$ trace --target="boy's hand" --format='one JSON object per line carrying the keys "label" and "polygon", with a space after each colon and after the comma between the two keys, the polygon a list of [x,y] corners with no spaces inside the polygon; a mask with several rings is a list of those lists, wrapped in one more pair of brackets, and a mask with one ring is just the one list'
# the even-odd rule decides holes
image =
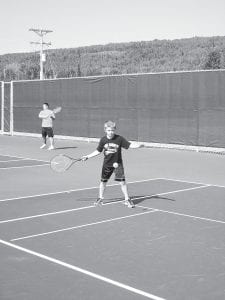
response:
{"label": "boy's hand", "polygon": [[139,142],[131,142],[130,147],[131,148],[135,149],[144,147],[144,144],[140,144]]}
{"label": "boy's hand", "polygon": [[100,154],[100,153],[102,153],[97,150],[95,150],[95,151],[91,153],[88,155],[86,155],[82,157],[81,158],[82,161],[86,161],[86,160],[96,156]]}
{"label": "boy's hand", "polygon": [[81,160],[84,161],[88,160],[88,156],[85,156],[81,157]]}

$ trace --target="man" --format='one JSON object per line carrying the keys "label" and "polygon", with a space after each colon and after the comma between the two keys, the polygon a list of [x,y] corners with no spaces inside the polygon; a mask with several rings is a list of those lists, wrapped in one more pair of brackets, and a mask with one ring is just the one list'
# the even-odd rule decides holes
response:
{"label": "man", "polygon": [[46,146],[48,136],[50,143],[48,150],[53,150],[55,149],[54,144],[53,122],[54,118],[55,120],[55,115],[53,111],[49,109],[49,104],[47,103],[43,103],[43,109],[39,114],[39,118],[42,119],[42,133],[43,143],[40,149],[44,149],[47,145]]}

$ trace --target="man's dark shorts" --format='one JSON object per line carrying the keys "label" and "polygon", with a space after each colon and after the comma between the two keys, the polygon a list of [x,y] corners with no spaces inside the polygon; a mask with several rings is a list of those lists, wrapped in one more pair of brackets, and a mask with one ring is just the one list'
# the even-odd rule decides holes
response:
{"label": "man's dark shorts", "polygon": [[52,137],[53,139],[54,136],[52,127],[42,127],[42,137],[45,138],[48,136],[48,137]]}
{"label": "man's dark shorts", "polygon": [[102,169],[101,180],[103,182],[107,182],[110,178],[113,173],[115,174],[115,181],[125,181],[125,177],[123,164],[119,164],[117,168],[111,167],[112,166],[107,166],[103,165]]}

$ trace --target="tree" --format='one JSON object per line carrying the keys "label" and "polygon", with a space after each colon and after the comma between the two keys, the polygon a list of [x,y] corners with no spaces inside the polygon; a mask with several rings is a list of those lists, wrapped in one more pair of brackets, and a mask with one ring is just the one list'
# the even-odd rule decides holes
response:
{"label": "tree", "polygon": [[[173,40],[174,41],[164,40],[157,40],[146,42],[135,42],[103,45],[64,49],[53,49],[44,66],[46,78],[66,78],[68,77],[98,75],[145,72],[160,72],[192,70],[213,69],[220,69],[225,68],[225,37],[202,38],[194,37],[196,38]],[[0,55],[0,80],[6,80],[39,79],[39,53],[20,53]]]}
{"label": "tree", "polygon": [[39,75],[40,71],[39,65],[31,64],[29,64],[26,69],[26,75],[27,79],[33,80],[34,79],[39,79]]}
{"label": "tree", "polygon": [[4,69],[4,79],[9,81],[12,80],[19,80],[20,78],[20,65],[17,63],[10,63],[12,64],[8,64]]}
{"label": "tree", "polygon": [[220,69],[221,67],[221,54],[218,50],[214,50],[210,52],[207,57],[205,64],[204,69]]}
{"label": "tree", "polygon": [[80,77],[82,76],[81,70],[80,63],[78,63],[77,70],[77,76]]}
{"label": "tree", "polygon": [[81,53],[79,48],[78,51],[78,59],[77,72],[77,76],[80,77],[82,76],[81,69]]}

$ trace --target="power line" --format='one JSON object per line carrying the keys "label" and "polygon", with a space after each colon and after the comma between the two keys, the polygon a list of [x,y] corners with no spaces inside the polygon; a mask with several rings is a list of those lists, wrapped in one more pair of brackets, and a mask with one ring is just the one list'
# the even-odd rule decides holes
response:
{"label": "power line", "polygon": [[44,60],[45,62],[45,56],[43,52],[44,45],[45,46],[50,46],[51,44],[50,42],[46,43],[45,41],[44,43],[44,36],[49,33],[53,32],[52,30],[38,29],[36,29],[32,28],[28,30],[31,31],[32,31],[37,34],[40,38],[40,42],[31,42],[31,44],[40,45],[40,80],[42,80],[44,79],[43,64]]}

